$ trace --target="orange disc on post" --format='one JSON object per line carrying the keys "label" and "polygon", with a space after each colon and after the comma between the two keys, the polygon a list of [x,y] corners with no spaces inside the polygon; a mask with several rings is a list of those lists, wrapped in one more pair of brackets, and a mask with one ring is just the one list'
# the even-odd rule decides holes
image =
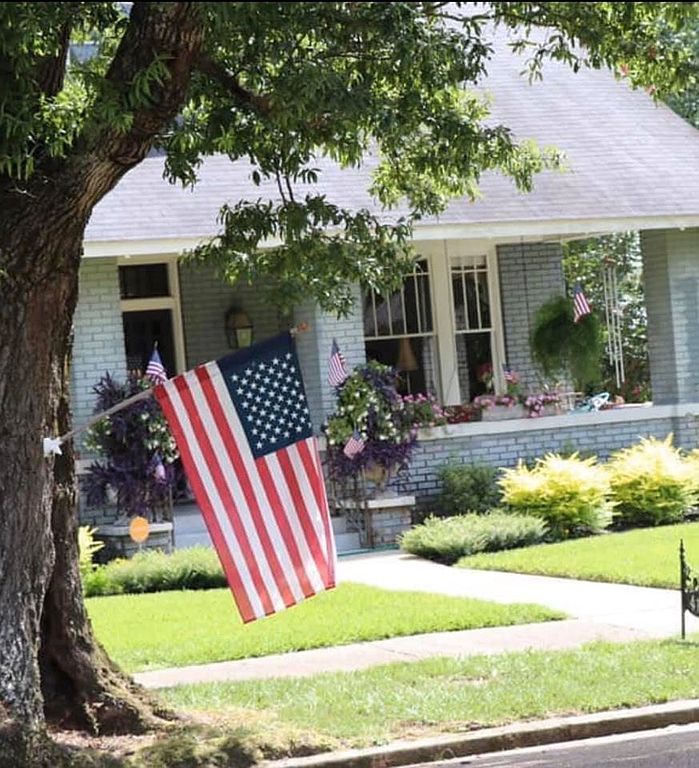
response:
{"label": "orange disc on post", "polygon": [[129,526],[129,534],[132,540],[137,543],[142,543],[149,537],[149,522],[143,517],[138,516],[132,519]]}

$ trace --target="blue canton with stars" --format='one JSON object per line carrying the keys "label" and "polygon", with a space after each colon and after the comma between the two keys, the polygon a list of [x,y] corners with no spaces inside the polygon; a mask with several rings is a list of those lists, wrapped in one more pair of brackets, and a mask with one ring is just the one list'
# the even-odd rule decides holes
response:
{"label": "blue canton with stars", "polygon": [[292,337],[287,333],[259,343],[230,355],[217,361],[246,435],[251,451],[256,459],[312,436],[312,425],[299,365]]}

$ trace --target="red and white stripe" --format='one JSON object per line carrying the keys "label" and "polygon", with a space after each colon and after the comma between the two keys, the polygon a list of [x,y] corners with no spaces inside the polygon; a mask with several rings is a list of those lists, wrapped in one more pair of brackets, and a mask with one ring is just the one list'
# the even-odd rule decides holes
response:
{"label": "red and white stripe", "polygon": [[277,612],[323,590],[334,587],[336,554],[322,472],[315,438],[310,437],[255,460],[217,363],[208,363],[156,387],[155,393],[175,437],[186,472],[244,622]]}

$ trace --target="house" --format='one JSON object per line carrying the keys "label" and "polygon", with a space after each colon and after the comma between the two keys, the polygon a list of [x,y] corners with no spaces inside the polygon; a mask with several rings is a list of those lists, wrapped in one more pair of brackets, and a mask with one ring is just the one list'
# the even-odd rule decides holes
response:
{"label": "house", "polygon": [[[318,427],[333,405],[333,393],[325,381],[331,341],[336,337],[350,365],[371,357],[400,364],[413,391],[432,389],[444,404],[468,402],[477,392],[478,367],[490,362],[498,383],[505,362],[532,384],[537,381],[528,343],[532,315],[547,298],[564,290],[560,244],[568,239],[629,230],[641,231],[654,403],[597,413],[553,416],[542,419],[454,425],[422,436],[406,487],[423,499],[437,492],[436,469],[450,459],[505,465],[570,446],[604,455],[647,434],[662,437],[673,431],[679,445],[696,446],[699,426],[699,133],[667,108],[603,70],[574,73],[554,61],[545,68],[543,81],[531,84],[519,74],[523,63],[507,50],[498,51],[483,87],[492,96],[494,118],[513,128],[518,138],[533,137],[542,145],[553,145],[567,153],[567,171],[541,173],[531,194],[519,194],[508,179],[486,174],[479,201],[455,200],[441,216],[421,221],[413,237],[420,258],[400,293],[377,298],[356,285],[356,309],[351,317],[339,320],[322,312],[310,301],[295,307],[292,316],[281,315],[256,286],[226,284],[209,268],[181,265],[178,254],[217,232],[216,215],[221,204],[260,194],[249,179],[249,168],[217,156],[206,161],[196,190],[186,192],[162,181],[163,158],[148,157],[97,207],[87,230],[75,327],[73,382],[74,419],[78,424],[93,411],[91,387],[104,370],[123,375],[129,368],[143,368],[156,338],[168,372],[178,372],[229,352],[227,333],[248,333],[258,340],[303,320],[312,328],[297,341],[314,422]],[[376,206],[367,194],[368,170],[343,170],[323,161],[318,186],[342,207]]]}

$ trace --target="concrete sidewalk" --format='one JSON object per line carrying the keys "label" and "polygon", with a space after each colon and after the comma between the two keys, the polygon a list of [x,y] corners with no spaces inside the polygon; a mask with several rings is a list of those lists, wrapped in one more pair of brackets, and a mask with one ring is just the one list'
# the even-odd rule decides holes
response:
{"label": "concrete sidewalk", "polygon": [[[411,661],[436,656],[462,656],[532,649],[553,650],[578,647],[594,640],[617,642],[677,636],[680,630],[680,600],[679,591],[516,574],[450,568],[397,552],[382,552],[340,559],[338,571],[339,581],[351,581],[394,590],[417,591],[471,597],[503,603],[527,602],[540,604],[566,613],[572,618],[565,621],[461,631],[424,634],[243,660],[141,673],[134,676],[137,682],[150,688],[170,687],[180,684],[313,675],[318,673],[356,670],[398,661]],[[699,620],[687,615],[687,627],[690,632],[699,631]]]}

